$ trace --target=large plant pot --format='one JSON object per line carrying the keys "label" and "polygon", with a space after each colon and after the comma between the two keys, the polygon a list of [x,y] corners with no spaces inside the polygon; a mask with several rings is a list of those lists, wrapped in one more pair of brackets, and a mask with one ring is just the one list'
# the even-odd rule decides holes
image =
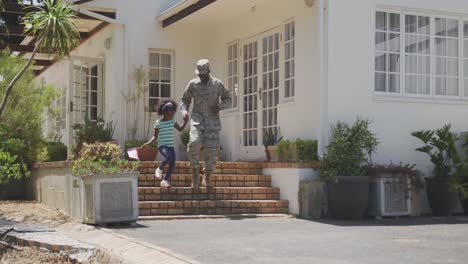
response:
{"label": "large plant pot", "polygon": [[362,219],[365,215],[368,205],[369,199],[370,179],[366,176],[338,176],[338,183],[327,183],[328,198],[329,212],[333,218],[342,219]]}
{"label": "large plant pot", "polygon": [[158,148],[147,147],[145,148],[139,148],[137,149],[138,157],[139,161],[155,161],[158,153]]}
{"label": "large plant pot", "polygon": [[82,199],[82,222],[88,224],[100,224],[120,222],[133,222],[138,220],[138,172],[125,172],[127,173],[103,174],[95,174],[82,177],[83,183],[80,190]]}
{"label": "large plant pot", "polygon": [[446,178],[426,178],[427,188],[427,194],[430,206],[432,210],[433,215],[438,216],[448,216],[455,212],[455,210],[460,199],[459,193],[456,189],[452,188],[450,184]]}
{"label": "large plant pot", "polygon": [[276,146],[268,146],[266,150],[267,151],[269,152],[270,157],[270,161],[275,162],[279,161],[278,160],[278,156],[276,150]]}

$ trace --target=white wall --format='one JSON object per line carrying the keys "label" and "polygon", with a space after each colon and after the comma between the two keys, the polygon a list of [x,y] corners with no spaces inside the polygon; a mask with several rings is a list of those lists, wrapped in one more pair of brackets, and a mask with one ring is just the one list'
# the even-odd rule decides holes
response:
{"label": "white wall", "polygon": [[[332,123],[338,120],[352,121],[359,115],[373,119],[372,127],[379,138],[380,144],[374,161],[382,163],[395,162],[416,163],[427,172],[431,168],[430,163],[424,154],[417,153],[413,150],[420,145],[417,139],[411,137],[410,133],[417,130],[438,128],[448,123],[452,124],[455,131],[468,131],[468,102],[437,101],[399,100],[395,101],[387,100],[378,100],[374,95],[374,35],[376,6],[381,5],[409,7],[419,10],[427,9],[437,12],[454,12],[468,14],[468,2],[456,0],[360,0],[358,5],[355,1],[341,0],[331,0],[329,4],[329,35],[328,44],[329,50],[328,85],[328,121]],[[327,132],[329,127],[324,128]]]}

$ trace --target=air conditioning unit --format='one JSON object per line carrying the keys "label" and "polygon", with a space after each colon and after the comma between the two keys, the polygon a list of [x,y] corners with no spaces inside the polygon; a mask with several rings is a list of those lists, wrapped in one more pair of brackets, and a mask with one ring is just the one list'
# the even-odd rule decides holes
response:
{"label": "air conditioning unit", "polygon": [[402,179],[396,178],[386,178],[375,178],[371,180],[370,193],[370,203],[368,212],[370,216],[406,216],[411,214],[411,199],[407,184],[401,183]]}

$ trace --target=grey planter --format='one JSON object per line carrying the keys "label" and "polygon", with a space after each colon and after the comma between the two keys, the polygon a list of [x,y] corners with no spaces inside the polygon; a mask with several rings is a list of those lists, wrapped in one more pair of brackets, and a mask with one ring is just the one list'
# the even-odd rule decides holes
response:
{"label": "grey planter", "polygon": [[328,198],[329,212],[333,218],[342,219],[362,219],[365,215],[368,206],[369,198],[369,187],[370,189],[369,177],[365,176],[338,176],[338,183],[327,183]]}
{"label": "grey planter", "polygon": [[124,172],[126,173],[105,174],[107,175],[97,174],[82,176],[83,184],[81,185],[82,215],[83,217],[82,222],[88,224],[100,224],[120,222],[133,222],[138,220],[138,180],[139,172]]}

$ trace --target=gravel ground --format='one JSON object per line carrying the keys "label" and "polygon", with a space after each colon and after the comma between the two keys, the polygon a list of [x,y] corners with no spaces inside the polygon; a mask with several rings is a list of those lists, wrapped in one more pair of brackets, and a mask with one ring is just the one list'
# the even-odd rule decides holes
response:
{"label": "gravel ground", "polygon": [[46,250],[28,247],[24,247],[23,250],[18,250],[8,249],[0,246],[0,264],[19,264],[17,263],[26,264],[76,264],[77,262],[64,255],[58,253],[54,253]]}
{"label": "gravel ground", "polygon": [[59,222],[63,222],[70,221],[69,217],[58,210],[52,209],[42,204],[32,201],[0,201],[0,217],[4,216],[8,216],[8,219],[16,219],[20,222],[23,222],[20,220],[28,220],[28,222],[33,222],[36,220],[47,219]]}

